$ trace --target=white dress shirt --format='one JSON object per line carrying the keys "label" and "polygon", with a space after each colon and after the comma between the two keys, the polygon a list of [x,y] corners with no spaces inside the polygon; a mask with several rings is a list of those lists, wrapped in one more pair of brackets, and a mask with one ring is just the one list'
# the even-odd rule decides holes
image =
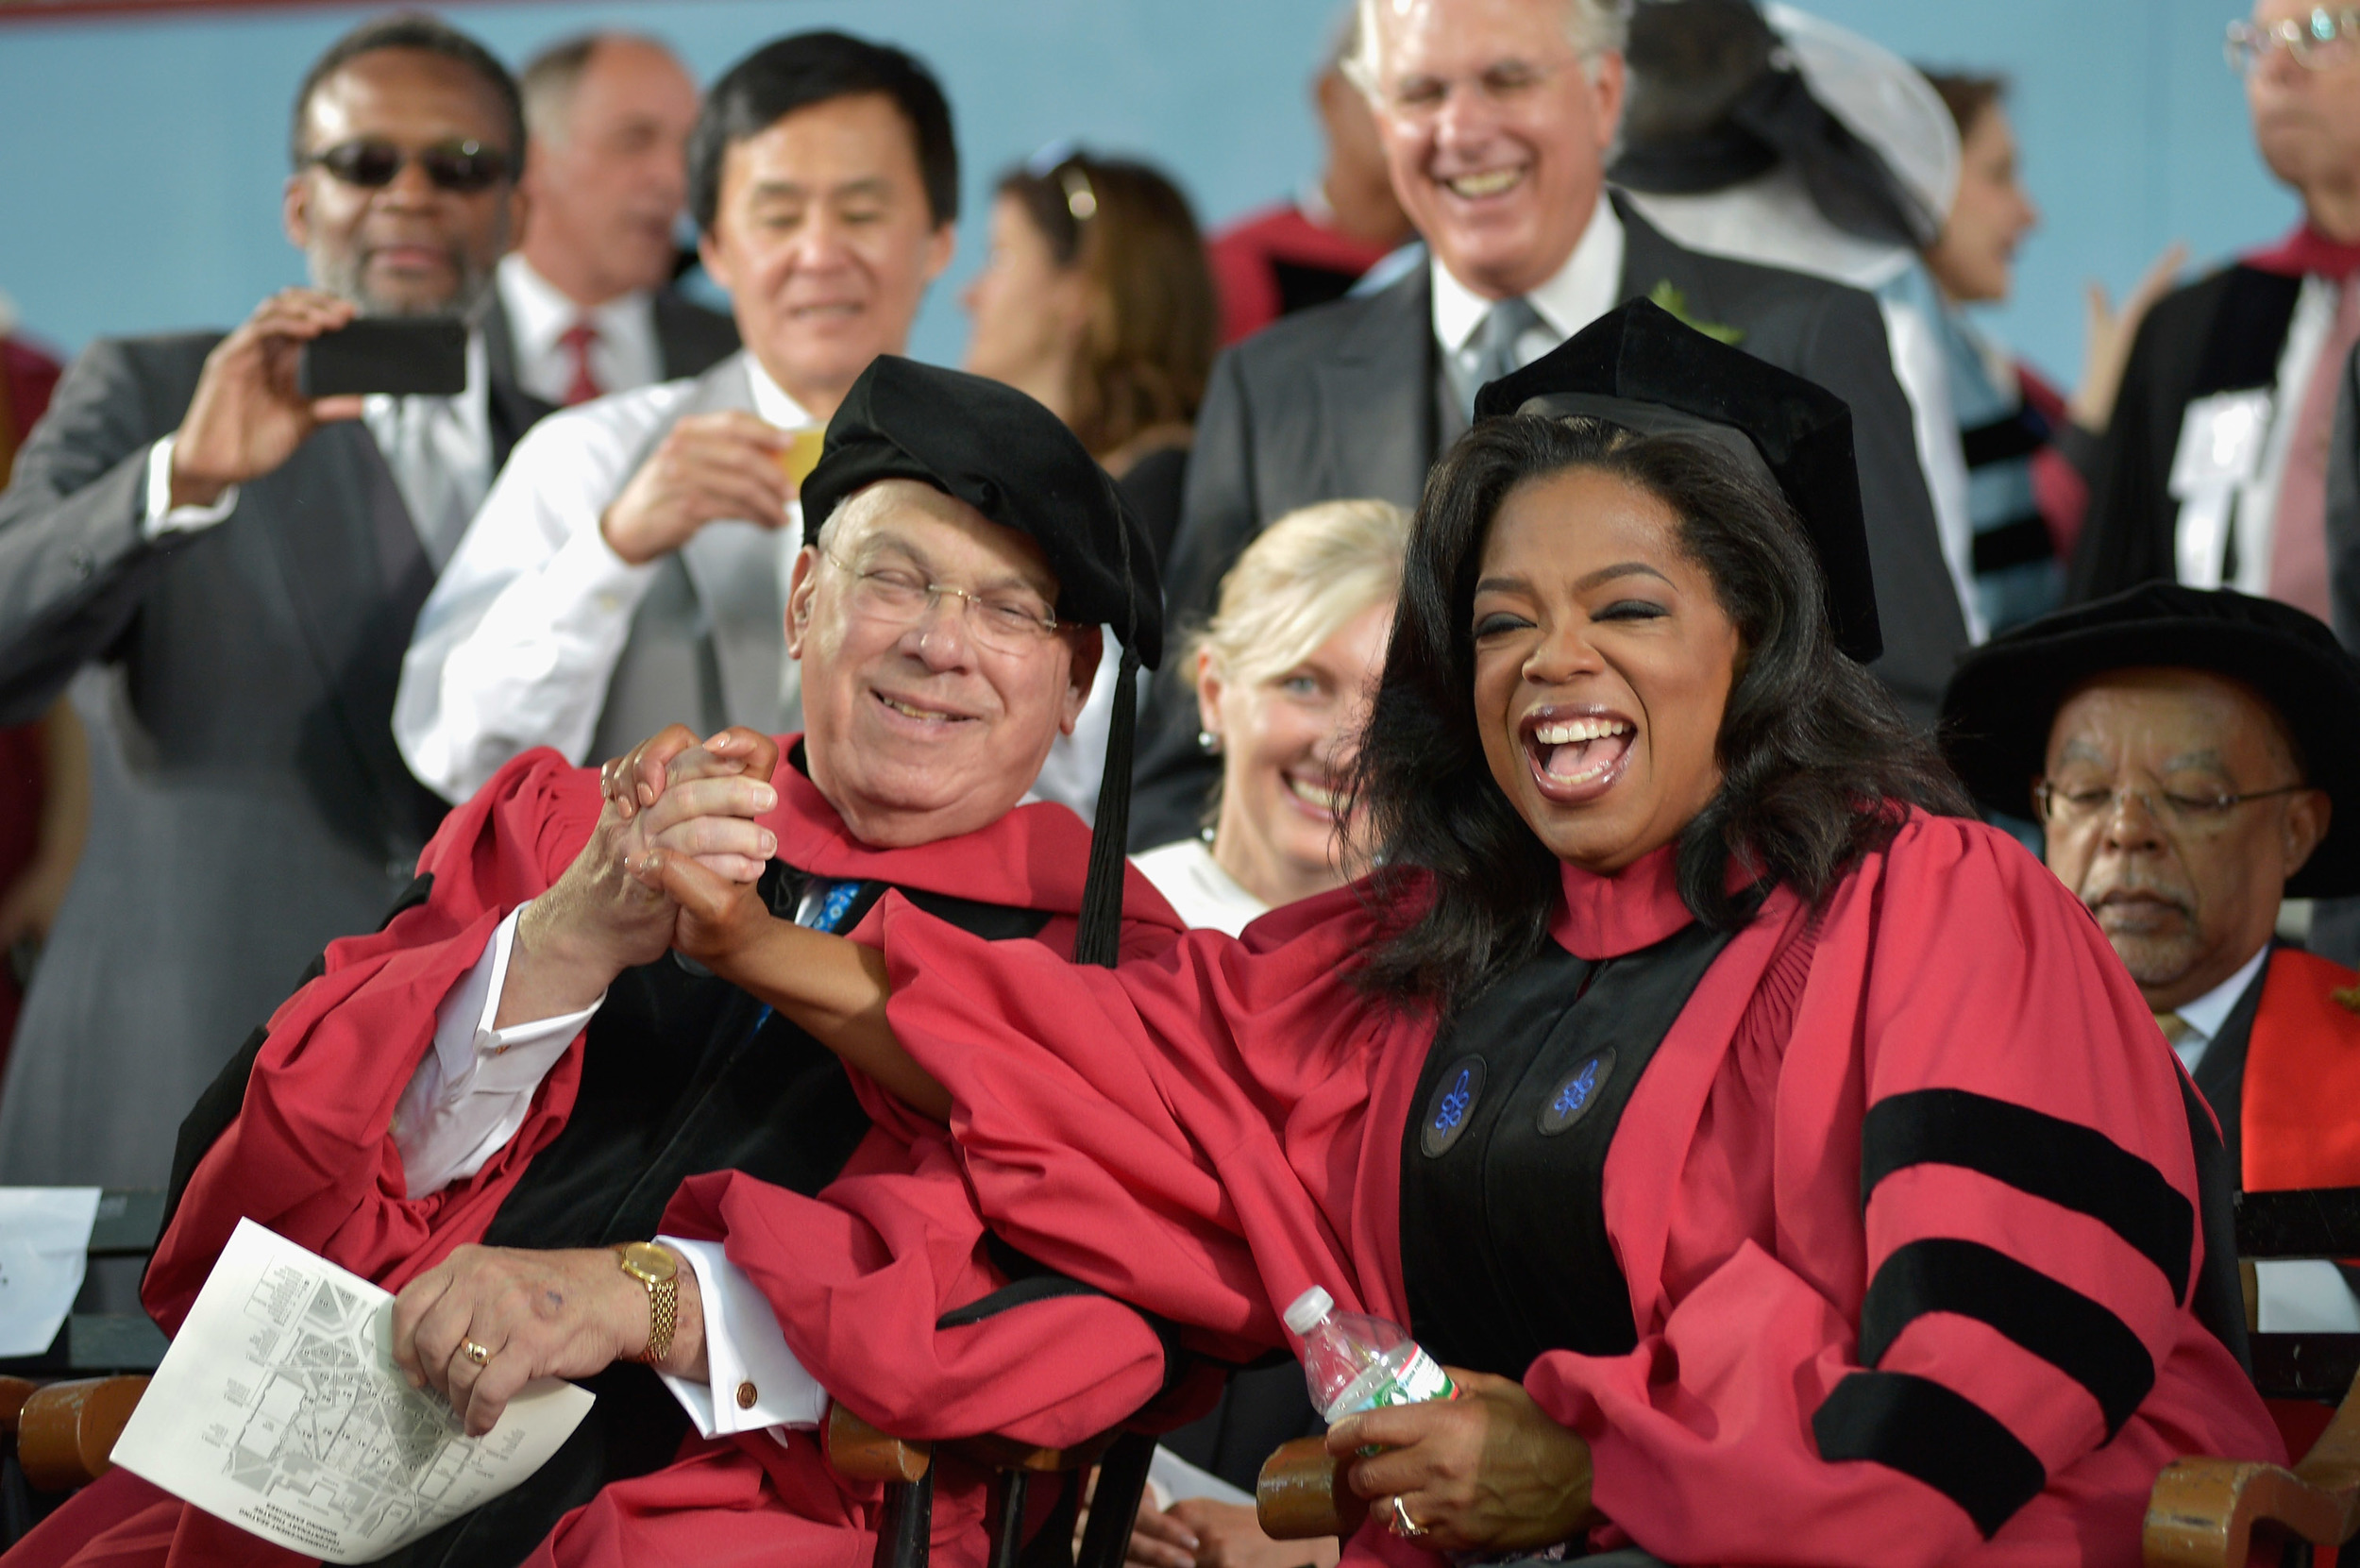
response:
{"label": "white dress shirt", "polygon": [[[459,534],[490,486],[492,471],[487,359],[480,334],[471,334],[466,346],[467,385],[457,397],[372,396],[364,399],[362,419],[390,468],[425,549],[438,569],[447,561]],[[154,544],[175,533],[202,531],[227,519],[235,509],[241,487],[230,484],[211,505],[170,506],[170,473],[176,437],[167,435],[150,447],[141,523],[143,539]]]}
{"label": "white dress shirt", "polygon": [[2234,519],[2238,571],[2234,579],[2224,577],[2224,550],[2183,552],[2180,580],[2199,587],[2229,586],[2253,597],[2268,597],[2277,506],[2305,395],[2335,324],[2339,294],[2337,281],[2318,275],[2303,277],[2278,364],[2270,406],[2268,432],[2250,473],[2236,488]]}
{"label": "white dress shirt", "polygon": [[[2360,1307],[2340,1271],[2330,1260],[2256,1260],[2258,1329],[2267,1332],[2360,1332]],[[2201,997],[2174,1010],[2185,1027],[2172,1046],[2189,1074],[2194,1075],[2207,1050],[2250,986],[2261,975],[2271,951],[2267,943],[2233,975]]]}
{"label": "white dress shirt", "polygon": [[510,328],[518,385],[545,401],[563,406],[574,379],[574,361],[562,337],[576,322],[586,322],[597,332],[588,351],[589,369],[603,395],[652,385],[664,379],[661,347],[654,322],[652,296],[649,291],[634,291],[593,307],[581,307],[531,267],[520,251],[512,251],[497,263],[497,285]]}
{"label": "white dress shirt", "polygon": [[[1525,295],[1543,323],[1525,332],[1515,345],[1519,366],[1535,361],[1615,307],[1620,295],[1626,231],[1603,191],[1575,250],[1556,274]],[[1437,255],[1430,260],[1433,331],[1462,379],[1478,373],[1476,336],[1493,303],[1455,278]]]}
{"label": "white dress shirt", "polygon": [[[581,1011],[499,1029],[494,1028],[518,921],[530,903],[512,912],[496,929],[476,964],[438,1007],[434,1042],[398,1101],[390,1133],[403,1162],[407,1194],[415,1199],[476,1174],[522,1126],[536,1089],[602,1004],[604,994]],[[708,1371],[706,1383],[663,1377],[704,1438],[767,1430],[782,1442],[785,1429],[815,1427],[824,1414],[828,1395],[790,1351],[766,1299],[718,1244],[664,1236],[657,1239],[685,1257],[698,1275]],[[798,923],[812,924],[824,905],[825,887],[809,889],[797,912]]]}
{"label": "white dress shirt", "polygon": [[1216,929],[1233,936],[1272,907],[1237,882],[1214,858],[1208,844],[1201,838],[1177,840],[1129,857],[1189,928]]}
{"label": "white dress shirt", "polygon": [[[607,396],[546,417],[520,441],[421,612],[403,666],[393,718],[396,740],[414,776],[453,801],[465,801],[502,766],[532,746],[548,745],[576,764],[583,762],[636,609],[656,577],[657,564],[631,565],[611,549],[599,519],[632,477],[634,464],[697,392],[695,379],[680,379]],[[791,430],[815,421],[746,354],[756,413],[768,424]],[[800,507],[789,504],[789,526],[777,539],[782,601],[801,533]]]}

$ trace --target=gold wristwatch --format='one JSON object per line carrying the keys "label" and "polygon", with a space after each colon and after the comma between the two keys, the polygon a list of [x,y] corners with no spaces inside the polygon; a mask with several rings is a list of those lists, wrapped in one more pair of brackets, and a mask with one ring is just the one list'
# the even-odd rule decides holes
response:
{"label": "gold wristwatch", "polygon": [[614,1245],[622,1271],[645,1286],[649,1296],[650,1324],[646,1348],[636,1359],[648,1365],[658,1364],[669,1352],[676,1328],[678,1260],[669,1250],[653,1242],[638,1241]]}

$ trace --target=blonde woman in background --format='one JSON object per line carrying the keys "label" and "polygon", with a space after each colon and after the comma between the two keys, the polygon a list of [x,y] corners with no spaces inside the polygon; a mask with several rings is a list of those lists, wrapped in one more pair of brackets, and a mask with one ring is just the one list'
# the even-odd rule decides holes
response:
{"label": "blonde woman in background", "polygon": [[1258,537],[1223,580],[1215,618],[1190,641],[1182,667],[1194,675],[1201,723],[1200,744],[1223,761],[1210,834],[1145,851],[1134,860],[1189,922],[1234,932],[1266,909],[1338,887],[1365,868],[1350,857],[1340,835],[1346,783],[1390,633],[1408,526],[1408,514],[1389,501],[1359,499],[1321,503],[1290,513]]}

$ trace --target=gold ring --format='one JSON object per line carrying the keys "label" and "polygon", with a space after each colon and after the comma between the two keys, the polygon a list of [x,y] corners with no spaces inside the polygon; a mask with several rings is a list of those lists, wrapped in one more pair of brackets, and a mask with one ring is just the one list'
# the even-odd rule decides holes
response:
{"label": "gold ring", "polygon": [[480,1368],[487,1365],[493,1352],[471,1339],[464,1340],[460,1348],[461,1354]]}
{"label": "gold ring", "polygon": [[1422,1537],[1427,1533],[1426,1527],[1419,1525],[1411,1518],[1402,1495],[1396,1493],[1391,1500],[1392,1518],[1391,1527],[1396,1535],[1405,1539]]}

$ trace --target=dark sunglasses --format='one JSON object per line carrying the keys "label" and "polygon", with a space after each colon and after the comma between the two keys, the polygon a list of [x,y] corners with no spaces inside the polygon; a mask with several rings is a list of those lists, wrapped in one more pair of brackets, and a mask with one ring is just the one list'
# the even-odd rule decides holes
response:
{"label": "dark sunglasses", "polygon": [[458,194],[478,194],[510,177],[510,160],[504,152],[471,140],[445,143],[411,153],[388,142],[356,139],[310,156],[307,162],[323,168],[342,183],[371,190],[388,187],[413,158],[438,191]]}

